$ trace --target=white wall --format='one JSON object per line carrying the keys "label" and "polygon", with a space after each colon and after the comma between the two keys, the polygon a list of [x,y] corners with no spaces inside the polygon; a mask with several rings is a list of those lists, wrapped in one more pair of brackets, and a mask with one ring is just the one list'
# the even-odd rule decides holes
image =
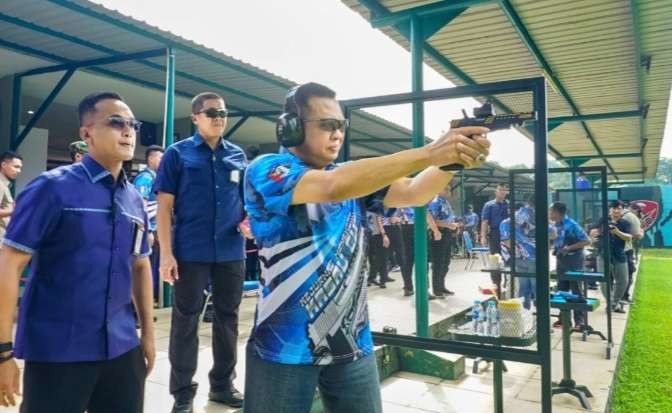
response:
{"label": "white wall", "polygon": [[16,187],[17,196],[29,182],[46,170],[48,145],[48,130],[45,129],[33,128],[29,134],[18,149],[18,151],[23,157],[23,169],[21,175],[17,178]]}

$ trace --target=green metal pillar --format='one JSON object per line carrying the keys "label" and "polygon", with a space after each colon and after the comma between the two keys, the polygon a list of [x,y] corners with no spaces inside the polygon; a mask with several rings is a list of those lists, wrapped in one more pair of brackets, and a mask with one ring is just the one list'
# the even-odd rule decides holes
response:
{"label": "green metal pillar", "polygon": [[[535,217],[536,231],[535,238],[538,245],[548,245],[548,233],[546,229],[548,224],[548,168],[547,157],[548,145],[546,115],[546,82],[542,79],[537,84],[534,90],[534,108],[537,112],[538,118],[534,125],[534,154],[535,180],[534,184],[536,208]],[[550,282],[549,259],[548,254],[538,254],[537,259],[537,345],[541,360],[541,401],[542,413],[551,413],[552,409],[551,353],[550,326],[550,301],[548,292]]]}
{"label": "green metal pillar", "polygon": [[168,48],[167,52],[166,87],[165,98],[164,127],[164,134],[163,141],[165,148],[173,144],[174,134],[174,108],[175,86],[175,56],[172,48]]}
{"label": "green metal pillar", "polygon": [[[165,90],[165,101],[164,124],[164,131],[163,142],[165,148],[173,144],[174,136],[174,108],[175,86],[175,56],[172,48],[167,48],[167,55],[166,81]],[[164,283],[163,296],[163,306],[168,307],[172,306],[172,287],[169,283]]]}
{"label": "green metal pillar", "polygon": [[10,127],[9,148],[13,147],[14,143],[16,140],[19,134],[18,130],[19,126],[21,105],[20,101],[21,99],[21,94],[22,78],[16,74],[13,79],[12,101],[11,122]]}
{"label": "green metal pillar", "polygon": [[[427,236],[426,207],[415,207],[414,239],[416,308],[416,334],[420,337],[428,337],[429,333],[428,310],[427,245]],[[424,41],[421,22],[418,16],[413,16],[410,20],[412,72],[412,92],[423,92],[423,51]],[[424,145],[424,102],[414,102],[412,106],[413,110],[413,147],[420,147]]]}
{"label": "green metal pillar", "polygon": [[460,170],[460,201],[461,215],[464,216],[465,214],[465,199],[464,174],[464,170]]}

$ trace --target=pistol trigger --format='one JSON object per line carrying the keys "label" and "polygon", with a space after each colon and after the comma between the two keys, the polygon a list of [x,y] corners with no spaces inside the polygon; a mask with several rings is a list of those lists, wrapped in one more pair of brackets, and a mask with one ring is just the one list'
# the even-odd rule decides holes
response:
{"label": "pistol trigger", "polygon": [[465,119],[468,119],[469,118],[465,109],[462,109],[462,112]]}

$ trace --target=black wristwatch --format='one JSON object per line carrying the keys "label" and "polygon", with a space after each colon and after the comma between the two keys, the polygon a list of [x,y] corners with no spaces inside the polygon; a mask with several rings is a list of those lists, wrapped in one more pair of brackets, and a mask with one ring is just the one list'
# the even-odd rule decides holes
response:
{"label": "black wristwatch", "polygon": [[[13,350],[13,343],[11,342],[7,342],[5,343],[0,343],[0,364],[1,364],[13,358],[14,357]],[[3,356],[2,353],[10,353],[8,354]]]}
{"label": "black wristwatch", "polygon": [[0,354],[3,353],[14,350],[13,349],[13,343],[11,342],[3,342],[5,343],[0,343]]}

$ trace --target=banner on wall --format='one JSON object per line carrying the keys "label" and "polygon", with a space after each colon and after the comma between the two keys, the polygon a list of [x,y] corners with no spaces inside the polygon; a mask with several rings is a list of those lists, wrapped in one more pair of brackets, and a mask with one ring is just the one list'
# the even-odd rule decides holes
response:
{"label": "banner on wall", "polygon": [[651,247],[655,248],[672,247],[672,185],[661,185],[657,186],[647,186],[627,187],[621,188],[621,196],[622,200],[638,204],[642,209],[642,218],[641,216],[642,227],[645,232],[642,242],[642,247]]}

